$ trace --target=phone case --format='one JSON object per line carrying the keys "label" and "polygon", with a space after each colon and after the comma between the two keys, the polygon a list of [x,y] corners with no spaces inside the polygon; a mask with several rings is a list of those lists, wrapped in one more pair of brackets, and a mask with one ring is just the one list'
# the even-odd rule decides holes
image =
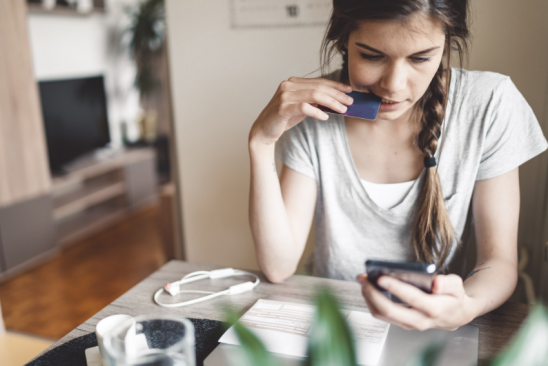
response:
{"label": "phone case", "polygon": [[414,262],[397,262],[373,260],[369,260],[365,263],[369,281],[375,285],[380,291],[386,291],[377,285],[377,279],[383,275],[390,276],[415,286],[428,293],[432,293],[432,284],[434,277],[436,274],[436,266],[433,264],[426,264]]}

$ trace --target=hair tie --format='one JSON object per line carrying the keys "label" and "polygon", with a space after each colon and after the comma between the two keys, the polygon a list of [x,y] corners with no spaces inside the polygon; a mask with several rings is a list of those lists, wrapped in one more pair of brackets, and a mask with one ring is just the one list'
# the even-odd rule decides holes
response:
{"label": "hair tie", "polygon": [[434,167],[437,165],[436,159],[434,156],[428,157],[427,155],[424,159],[424,164],[425,168],[429,168]]}

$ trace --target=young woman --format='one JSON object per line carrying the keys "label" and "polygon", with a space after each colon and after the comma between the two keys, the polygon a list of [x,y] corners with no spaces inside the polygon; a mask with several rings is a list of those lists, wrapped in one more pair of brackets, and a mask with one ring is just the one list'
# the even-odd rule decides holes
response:
{"label": "young woman", "polygon": [[[499,306],[512,294],[517,280],[517,234],[519,210],[518,166],[546,149],[547,144],[532,110],[509,78],[496,73],[467,71],[448,67],[452,51],[463,59],[468,39],[468,6],[466,0],[333,0],[334,8],[323,45],[323,67],[327,65],[335,51],[343,55],[343,69],[323,78],[310,79],[293,77],[281,83],[272,99],[254,123],[249,136],[251,167],[250,222],[260,266],[270,281],[280,282],[295,272],[315,214],[315,244],[312,274],[325,277],[352,280],[358,276],[367,305],[375,316],[408,329],[454,329]],[[411,260],[435,263],[443,269],[453,260],[471,203],[478,247],[478,262],[473,274],[465,282],[457,275],[437,275],[431,295],[395,279],[382,277],[379,284],[411,306],[407,307],[392,302],[370,284],[363,273],[366,259]],[[343,113],[353,101],[346,94],[353,90],[372,93],[384,99],[375,121],[324,114],[318,104]],[[284,163],[279,181],[274,164],[276,142],[278,158]]]}

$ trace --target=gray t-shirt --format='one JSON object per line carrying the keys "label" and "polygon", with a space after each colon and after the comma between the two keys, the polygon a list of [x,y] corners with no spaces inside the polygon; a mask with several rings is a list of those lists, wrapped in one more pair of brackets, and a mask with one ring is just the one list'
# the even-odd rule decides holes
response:
{"label": "gray t-shirt", "polygon": [[[368,259],[401,260],[414,260],[411,236],[413,221],[413,210],[424,174],[420,175],[403,201],[392,209],[385,209],[376,205],[367,194],[361,182],[350,152],[342,116],[331,115],[327,121],[321,121],[308,117],[302,122],[284,133],[278,142],[276,156],[288,167],[316,180],[318,185],[318,195],[315,213],[315,246],[312,261],[312,275],[338,279],[351,280],[364,271],[364,262]],[[441,161],[437,150],[436,157],[439,162],[438,171],[448,214],[458,237],[462,235],[474,187],[475,181],[496,177],[512,170],[545,150],[548,145],[532,110],[509,77],[495,73],[452,69],[448,106],[444,123],[446,129]],[[455,256],[456,240],[450,254],[449,261]],[[460,77],[460,87],[454,89]]]}

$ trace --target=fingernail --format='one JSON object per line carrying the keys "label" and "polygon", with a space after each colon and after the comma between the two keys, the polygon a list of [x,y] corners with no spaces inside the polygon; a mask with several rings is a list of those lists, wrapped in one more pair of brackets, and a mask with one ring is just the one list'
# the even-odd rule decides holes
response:
{"label": "fingernail", "polygon": [[383,288],[386,288],[387,284],[388,286],[388,281],[386,279],[382,278],[383,279],[379,279],[377,282],[378,285]]}
{"label": "fingernail", "polygon": [[345,106],[341,106],[340,109],[342,112],[343,113],[345,113],[346,112],[348,108]]}
{"label": "fingernail", "polygon": [[328,114],[324,113],[322,113],[322,117],[325,121],[326,120],[329,118]]}
{"label": "fingernail", "polygon": [[345,98],[345,101],[348,103],[353,103],[353,98],[348,96]]}

